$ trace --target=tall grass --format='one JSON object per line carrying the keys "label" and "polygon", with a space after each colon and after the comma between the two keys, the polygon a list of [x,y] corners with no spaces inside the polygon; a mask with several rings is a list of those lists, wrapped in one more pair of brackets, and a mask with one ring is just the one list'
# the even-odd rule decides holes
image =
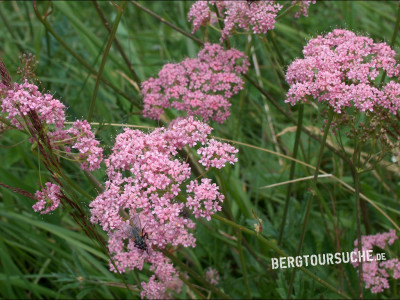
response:
{"label": "tall grass", "polygon": [[[350,264],[304,268],[295,273],[284,269],[272,270],[270,260],[276,256],[351,251],[357,235],[355,191],[350,168],[342,158],[330,134],[323,138],[322,123],[317,106],[291,107],[284,103],[287,86],[283,78],[286,68],[301,52],[307,40],[336,28],[346,28],[392,44],[394,50],[399,50],[400,41],[394,35],[398,8],[397,3],[389,1],[319,1],[310,7],[309,18],[294,19],[292,11],[278,20],[273,31],[265,36],[237,35],[229,40],[231,46],[246,52],[253,64],[246,76],[246,88],[232,99],[231,117],[223,124],[213,123],[213,135],[218,138],[231,140],[240,150],[236,165],[220,172],[212,171],[207,174],[216,180],[227,197],[223,211],[208,222],[198,221],[196,230],[197,248],[180,249],[172,259],[181,270],[189,275],[189,281],[176,298],[220,297],[243,298],[286,298],[293,284],[293,298],[332,298],[357,297],[358,274]],[[192,2],[180,1],[127,1],[123,13],[106,1],[91,2],[43,1],[35,2],[0,2],[0,54],[13,77],[17,78],[18,54],[33,52],[40,61],[37,73],[41,88],[55,92],[55,96],[68,106],[68,120],[90,117],[103,145],[111,146],[116,135],[122,131],[122,124],[155,127],[161,124],[141,116],[142,99],[139,92],[140,82],[156,74],[164,64],[195,56],[205,41],[218,42],[219,26],[202,29],[193,36],[186,16]],[[66,210],[60,209],[49,215],[42,216],[32,211],[33,200],[0,187],[0,296],[4,298],[140,298],[140,282],[151,274],[149,270],[128,272],[122,275],[109,272],[107,254],[78,227]],[[361,175],[359,190],[367,205],[370,233],[362,225],[362,234],[375,233],[398,227],[400,210],[398,177],[400,170],[399,166],[380,163],[374,172]],[[0,182],[34,193],[39,187],[39,176],[44,178],[50,175],[40,164],[24,134],[11,130],[1,135],[0,166]],[[68,177],[93,198],[98,191],[80,169],[64,162],[63,167]],[[202,286],[201,279],[209,265],[218,270],[222,278],[216,288]],[[382,298],[397,297],[398,282],[393,282],[392,289],[378,296]],[[318,185],[319,195],[311,203],[309,188]],[[309,176],[316,178],[262,188],[271,185]],[[95,171],[93,176],[103,183],[102,171]],[[297,130],[298,115],[301,111],[302,130]],[[81,206],[88,210],[88,200],[82,197]],[[256,233],[254,225],[262,223],[262,232]],[[377,297],[365,289],[364,298]],[[308,226],[302,226],[305,213],[309,219]],[[321,172],[333,175],[316,179]],[[345,145],[352,152],[352,144],[348,140]],[[169,119],[176,117],[176,112],[169,112]],[[400,253],[398,244],[392,254]],[[304,239],[299,246],[303,229]]]}

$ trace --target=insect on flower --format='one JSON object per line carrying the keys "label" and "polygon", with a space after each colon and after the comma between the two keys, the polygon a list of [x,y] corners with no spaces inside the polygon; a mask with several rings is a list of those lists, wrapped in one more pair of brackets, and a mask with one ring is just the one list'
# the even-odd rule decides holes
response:
{"label": "insect on flower", "polygon": [[129,239],[133,239],[135,247],[136,247],[147,252],[148,248],[147,247],[146,241],[148,237],[147,233],[144,233],[144,226],[142,229],[140,219],[138,215],[139,214],[135,214],[131,220],[130,223],[131,226],[128,228],[127,233]]}

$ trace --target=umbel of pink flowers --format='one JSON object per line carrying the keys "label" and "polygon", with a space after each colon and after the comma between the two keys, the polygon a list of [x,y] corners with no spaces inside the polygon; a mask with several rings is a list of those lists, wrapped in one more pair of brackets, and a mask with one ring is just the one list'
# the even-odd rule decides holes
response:
{"label": "umbel of pink flowers", "polygon": [[142,84],[142,90],[144,98],[144,116],[154,119],[159,119],[166,108],[173,108],[180,111],[184,111],[190,116],[200,116],[204,121],[213,120],[222,123],[229,115],[229,108],[231,105],[228,99],[242,89],[244,82],[240,76],[247,71],[249,64],[246,57],[241,51],[234,49],[224,50],[223,47],[217,44],[205,44],[205,47],[198,54],[197,58],[188,58],[179,63],[169,63],[164,65],[156,78],[150,78]]}
{"label": "umbel of pink flowers", "polygon": [[[53,98],[51,94],[40,92],[37,86],[26,81],[23,84],[15,83],[8,86],[0,83],[0,95],[2,112],[12,125],[31,134],[30,141],[40,144],[57,157],[73,158],[78,162],[83,170],[92,171],[99,168],[103,157],[103,151],[91,130],[90,124],[85,121],[77,120],[70,126],[65,125],[65,106],[58,100]],[[36,193],[36,197],[38,201],[32,208],[36,211],[41,211],[42,214],[47,213],[56,209],[60,203],[60,199],[61,191],[58,185],[48,182],[42,190]],[[52,161],[46,157],[46,161]]]}
{"label": "umbel of pink flowers", "polygon": [[[118,272],[136,269],[141,270],[144,263],[149,263],[154,274],[147,283],[142,283],[143,288],[142,297],[161,299],[166,297],[167,289],[179,289],[180,285],[169,286],[169,282],[179,282],[178,274],[170,261],[158,250],[172,246],[195,247],[195,239],[191,231],[196,225],[186,214],[188,210],[195,218],[205,218],[210,221],[211,215],[220,210],[224,196],[220,193],[217,185],[207,178],[191,179],[191,168],[188,163],[178,157],[178,152],[184,148],[197,148],[198,161],[206,170],[212,167],[221,168],[228,163],[233,164],[238,160],[235,156],[237,150],[232,146],[210,138],[211,127],[191,117],[185,119],[175,119],[168,128],[158,128],[147,134],[137,130],[127,129],[117,136],[111,155],[105,160],[108,179],[105,190],[91,204],[91,221],[100,224],[109,236],[108,246]],[[136,217],[140,219],[141,228],[137,228],[145,238],[146,247],[140,247],[131,236],[133,221]],[[110,269],[115,270],[114,265],[110,264]]]}
{"label": "umbel of pink flowers", "polygon": [[[376,255],[372,255],[371,261],[363,261],[363,278],[366,288],[371,290],[372,293],[381,293],[386,289],[390,288],[389,282],[388,278],[400,279],[400,262],[398,258],[395,258],[384,261],[378,261]],[[362,236],[361,242],[363,251],[373,250],[373,246],[383,249],[393,244],[398,238],[395,230],[392,229],[388,232],[372,235]],[[358,267],[358,262],[352,262],[354,267]],[[356,248],[358,244],[358,240],[355,240],[354,245]],[[358,252],[357,248],[352,251]]]}
{"label": "umbel of pink flowers", "polygon": [[[277,13],[284,7],[276,1],[225,1],[213,0],[207,1],[202,0],[194,2],[188,14],[188,20],[193,23],[193,33],[197,31],[200,27],[217,22],[217,14],[211,9],[214,5],[219,13],[219,17],[223,19],[224,26],[222,29],[220,41],[222,42],[231,36],[236,28],[240,28],[244,30],[250,30],[255,34],[266,33],[270,30],[274,29]],[[308,7],[317,1],[303,1],[292,1],[292,5],[298,2],[299,10],[295,15],[296,19],[302,14],[308,17]]]}
{"label": "umbel of pink flowers", "polygon": [[[400,107],[400,85],[397,81],[399,74],[399,66],[395,59],[395,52],[385,43],[375,43],[370,37],[359,36],[349,30],[336,29],[332,32],[310,40],[303,50],[304,58],[295,60],[289,67],[286,76],[286,80],[290,86],[287,96],[287,102],[293,105],[315,99],[333,108],[335,112],[339,114],[350,108],[360,112],[386,111],[392,114],[396,114]],[[388,78],[394,78],[387,83],[380,84],[377,79],[385,73]]]}

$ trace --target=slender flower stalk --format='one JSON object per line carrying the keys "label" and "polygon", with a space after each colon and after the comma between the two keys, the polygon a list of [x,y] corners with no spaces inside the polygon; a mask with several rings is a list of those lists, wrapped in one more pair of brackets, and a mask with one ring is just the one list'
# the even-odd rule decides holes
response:
{"label": "slender flower stalk", "polygon": [[[355,189],[355,203],[356,211],[357,233],[357,237],[358,251],[362,253],[361,231],[361,213],[360,200],[361,202],[360,195],[360,178],[359,169],[356,167],[353,170],[353,174]],[[359,298],[363,300],[363,284],[362,286],[363,278],[363,261],[359,261],[361,262],[358,264],[359,286],[358,285],[359,293]],[[358,166],[358,155],[356,153],[356,159],[357,161],[353,161],[353,166],[354,166]]]}
{"label": "slender flower stalk", "polygon": [[[292,181],[294,177],[294,174],[296,163],[294,160],[292,160],[290,169],[289,180],[290,181],[288,185],[287,190],[284,210],[278,239],[278,245],[281,245],[284,232],[284,229],[286,221],[289,204],[291,195],[292,185]],[[295,141],[294,146],[292,157],[295,159],[297,158],[298,149],[299,147],[302,128],[303,118],[304,105],[300,105],[298,113],[298,120],[297,124]]]}
{"label": "slender flower stalk", "polygon": [[[333,118],[334,113],[332,109],[330,109],[328,117],[327,122],[325,126],[324,132],[320,148],[317,162],[312,183],[314,191],[312,191],[309,199],[307,205],[302,226],[302,230],[297,250],[296,256],[300,256],[302,248],[306,230],[313,201],[314,196],[318,189],[317,184],[320,166],[322,161],[323,154],[327,138],[329,133]],[[294,268],[292,272],[286,297],[289,299],[291,296],[294,280],[297,268]]]}
{"label": "slender flower stalk", "polygon": [[95,86],[93,93],[92,98],[89,109],[89,112],[87,120],[90,122],[93,115],[95,104],[95,102],[97,98],[97,94],[99,87],[102,75],[107,58],[110,49],[114,39],[120,21],[126,5],[127,5],[127,1],[122,2],[115,20],[111,31],[106,45],[97,75]]}

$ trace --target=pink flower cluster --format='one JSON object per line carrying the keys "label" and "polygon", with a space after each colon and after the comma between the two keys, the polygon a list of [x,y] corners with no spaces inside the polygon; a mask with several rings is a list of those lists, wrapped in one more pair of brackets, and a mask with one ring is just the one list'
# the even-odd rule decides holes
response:
{"label": "pink flower cluster", "polygon": [[[210,179],[190,180],[191,170],[190,165],[177,157],[178,152],[187,147],[191,148],[202,145],[203,152],[198,152],[201,158],[200,163],[205,166],[223,167],[227,163],[236,163],[235,153],[238,151],[217,143],[209,138],[211,127],[190,117],[185,119],[175,119],[168,128],[157,128],[149,133],[128,129],[117,136],[111,155],[105,160],[108,179],[104,191],[91,204],[91,222],[100,224],[109,236],[108,246],[116,267],[121,272],[134,269],[142,269],[144,263],[149,263],[154,274],[147,283],[143,283],[142,297],[155,298],[165,298],[168,287],[165,283],[178,280],[177,273],[170,261],[157,250],[172,246],[195,247],[195,239],[190,231],[196,224],[184,214],[185,209],[191,211],[196,218],[204,217],[209,219],[212,214],[221,209],[220,205],[224,197]],[[140,219],[140,225],[135,225],[133,219]],[[202,153],[214,153],[214,155],[206,156]],[[180,284],[173,284],[177,289]],[[141,242],[145,243],[145,248]],[[114,266],[109,266],[114,270]]]}
{"label": "pink flower cluster", "polygon": [[304,59],[297,59],[290,65],[286,74],[286,80],[290,86],[286,102],[294,105],[299,102],[304,102],[311,99],[317,99],[333,108],[336,113],[341,113],[344,108],[353,107],[362,112],[367,111],[372,111],[383,108],[395,115],[400,108],[400,84],[394,81],[381,85],[377,84],[376,80],[385,72],[388,77],[399,77],[399,67],[395,59],[395,52],[385,43],[374,43],[370,37],[359,36],[348,30],[336,29],[324,36],[320,36],[309,41],[303,51]]}
{"label": "pink flower cluster", "polygon": [[103,157],[103,149],[99,145],[99,141],[96,140],[91,128],[90,124],[85,120],[82,121],[78,120],[74,122],[72,127],[66,130],[67,135],[71,137],[69,140],[65,140],[65,143],[68,143],[68,141],[72,141],[72,148],[79,150],[79,158],[82,162],[80,167],[84,170],[92,171],[99,168]]}
{"label": "pink flower cluster", "polygon": [[41,214],[46,214],[52,211],[53,211],[59,206],[60,202],[61,193],[60,188],[59,186],[50,182],[45,183],[46,187],[40,191],[35,192],[35,196],[38,200],[32,207],[35,212],[39,212],[39,210]]}
{"label": "pink flower cluster", "polygon": [[[9,89],[3,88],[1,93],[2,97],[2,110],[13,125],[20,129],[33,128],[33,124],[36,120],[29,120],[33,112],[42,124],[42,128],[48,135],[52,148],[58,150],[61,146],[72,155],[71,151],[71,147],[79,151],[78,157],[81,163],[82,169],[91,171],[100,167],[102,159],[102,148],[99,147],[99,142],[95,140],[95,135],[91,132],[91,128],[87,121],[76,121],[71,128],[66,129],[65,122],[65,107],[59,100],[55,99],[49,94],[43,94],[39,91],[37,86],[26,81],[22,84],[14,83],[13,88]],[[31,140],[36,141],[33,137]],[[43,133],[36,133],[39,135]]]}
{"label": "pink flower cluster", "polygon": [[222,46],[215,44],[206,44],[204,48],[198,54],[198,58],[188,58],[179,63],[164,65],[158,75],[158,78],[150,78],[142,84],[142,90],[144,97],[144,109],[143,114],[147,117],[155,119],[159,119],[164,110],[171,107],[181,111],[186,111],[189,116],[194,115],[202,117],[205,121],[211,119],[221,123],[229,117],[229,110],[230,104],[227,100],[242,89],[244,83],[239,75],[247,71],[249,63],[246,56],[241,52],[235,49],[224,50]]}
{"label": "pink flower cluster", "polygon": [[283,6],[273,1],[256,1],[252,2],[248,1],[215,1],[217,0],[204,1],[200,0],[193,4],[188,14],[188,18],[189,22],[193,21],[193,33],[198,30],[200,26],[208,24],[211,18],[211,9],[209,5],[215,5],[218,10],[220,15],[224,20],[224,27],[221,33],[221,42],[231,36],[236,26],[237,27],[247,30],[251,30],[256,34],[265,33],[274,28],[275,20],[277,13]]}
{"label": "pink flower cluster", "polygon": [[205,273],[205,277],[207,281],[214,285],[218,285],[220,278],[220,276],[217,270],[216,270],[211,267],[209,267]]}
{"label": "pink flower cluster", "polygon": [[[376,259],[376,255],[374,255],[371,261],[363,261],[363,279],[367,289],[371,289],[371,293],[380,293],[389,288],[389,283],[388,278],[392,276],[395,280],[400,278],[400,261],[396,258],[381,262]],[[381,233],[374,235],[362,236],[361,240],[362,246],[362,251],[372,250],[374,246],[385,249],[386,245],[392,245],[398,238],[394,229],[386,233]],[[357,247],[359,241],[355,239],[354,245]],[[354,267],[358,267],[358,262],[352,263]],[[358,249],[354,249],[355,252],[358,252]]]}
{"label": "pink flower cluster", "polygon": [[53,125],[58,129],[64,128],[65,116],[65,107],[58,99],[53,99],[52,95],[39,92],[37,86],[26,81],[22,84],[14,83],[13,88],[6,91],[1,105],[3,113],[7,113],[7,118],[10,119],[12,125],[13,125],[20,129],[25,129],[25,123],[24,118],[28,118],[28,113],[32,111],[36,112],[40,120],[49,125]]}
{"label": "pink flower cluster", "polygon": [[299,9],[297,13],[296,11],[295,18],[298,18],[302,15],[306,17],[308,17],[308,9],[311,4],[315,4],[316,2],[316,0],[294,0],[293,2],[292,0],[292,5],[298,3],[299,7]]}

